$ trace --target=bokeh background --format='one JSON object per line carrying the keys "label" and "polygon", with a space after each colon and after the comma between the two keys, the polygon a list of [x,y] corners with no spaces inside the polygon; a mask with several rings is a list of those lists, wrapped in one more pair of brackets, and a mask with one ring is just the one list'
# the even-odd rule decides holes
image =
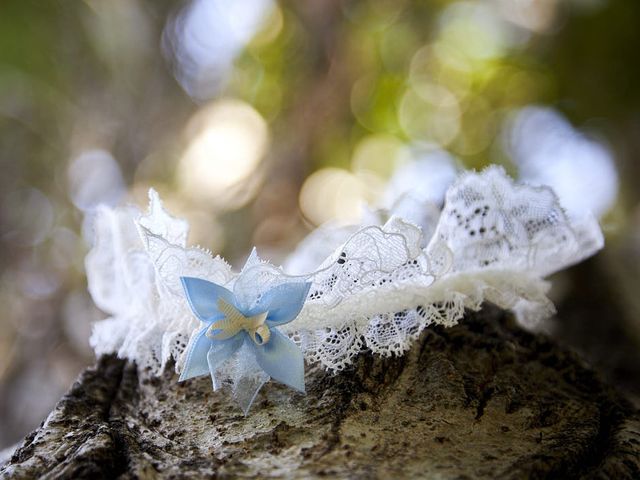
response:
{"label": "bokeh background", "polygon": [[605,250],[591,260],[553,278],[558,315],[541,328],[576,350],[633,399],[638,399],[640,319],[640,27],[640,2],[625,0],[330,0],[305,2],[266,0],[75,0],[3,0],[0,7],[0,449],[7,448],[39,424],[82,369],[94,361],[88,341],[92,322],[104,317],[88,297],[82,261],[91,244],[91,216],[97,204],[145,203],[148,187],[157,188],[171,211],[187,218],[192,226],[190,240],[225,256],[238,266],[254,244],[265,258],[279,262],[311,228],[327,221],[356,222],[363,203],[378,204],[385,184],[396,168],[436,155],[466,169],[498,163],[520,179],[554,185],[571,211],[591,210],[599,216],[608,241]]}

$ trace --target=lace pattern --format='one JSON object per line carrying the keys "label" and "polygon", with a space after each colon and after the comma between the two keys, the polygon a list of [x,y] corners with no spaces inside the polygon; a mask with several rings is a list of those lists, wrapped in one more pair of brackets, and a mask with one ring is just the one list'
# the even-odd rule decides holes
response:
{"label": "lace pattern", "polygon": [[[594,217],[571,218],[564,212],[551,188],[515,185],[500,167],[491,167],[480,173],[464,172],[448,190],[436,225],[433,201],[402,200],[387,212],[368,214],[368,223],[355,227],[323,227],[312,233],[286,261],[288,272],[260,260],[254,250],[240,277],[224,260],[196,247],[187,247],[188,224],[167,214],[156,192],[151,189],[149,213],[144,214],[134,207],[100,210],[95,220],[95,243],[86,260],[89,289],[97,305],[111,317],[96,324],[90,341],[97,354],[114,352],[158,373],[173,357],[180,372],[187,342],[198,326],[187,305],[179,280],[181,276],[201,277],[241,294],[251,290],[254,296],[286,281],[311,281],[308,298],[298,318],[281,329],[300,346],[308,362],[319,362],[330,371],[345,369],[364,348],[382,355],[403,354],[425,327],[431,324],[453,325],[461,319],[466,309],[478,309],[486,300],[515,312],[520,320],[528,325],[553,313],[553,306],[546,296],[549,286],[542,278],[591,255],[603,245],[602,234]],[[257,368],[235,362],[227,364],[217,382],[229,383],[235,391],[251,391],[269,379]],[[255,375],[246,377],[246,372],[255,370]]]}
{"label": "lace pattern", "polygon": [[588,257],[603,245],[603,238],[597,223],[593,217],[573,222],[568,218],[551,188],[514,184],[499,167],[489,167],[482,174],[466,173],[447,192],[445,205],[431,243],[444,242],[455,254],[452,271],[469,271],[481,268],[492,268],[531,271],[541,276],[545,276]]}

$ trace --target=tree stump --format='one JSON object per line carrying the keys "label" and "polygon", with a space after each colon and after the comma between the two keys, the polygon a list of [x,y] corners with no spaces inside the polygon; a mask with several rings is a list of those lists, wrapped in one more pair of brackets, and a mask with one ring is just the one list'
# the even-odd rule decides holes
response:
{"label": "tree stump", "polygon": [[353,368],[332,376],[316,366],[308,371],[306,397],[272,382],[264,386],[250,414],[245,418],[228,394],[211,391],[210,378],[204,377],[179,384],[172,368],[157,378],[114,356],[101,357],[95,366],[85,371],[38,430],[31,432],[0,471],[2,478],[184,478],[237,477],[310,478],[640,478],[640,413],[577,358],[542,335],[532,335],[518,328],[508,314],[488,305],[480,313],[470,313],[454,328],[429,327],[403,357],[384,358],[362,353]]}

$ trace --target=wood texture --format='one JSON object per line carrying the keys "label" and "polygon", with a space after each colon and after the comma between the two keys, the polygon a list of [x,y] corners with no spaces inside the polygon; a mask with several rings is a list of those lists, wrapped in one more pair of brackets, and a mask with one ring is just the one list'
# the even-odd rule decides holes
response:
{"label": "wood texture", "polygon": [[306,397],[271,382],[264,388],[247,418],[224,392],[212,392],[209,378],[200,378],[180,384],[171,370],[158,379],[113,356],[100,358],[96,366],[86,370],[40,428],[28,436],[0,471],[4,479],[51,478],[197,478],[228,477],[323,478],[640,478],[640,416],[637,410],[593,373],[577,357],[542,336],[526,333],[516,326],[507,314],[488,306],[482,312],[467,315],[461,324],[452,328],[429,327],[404,357],[387,359],[363,353],[352,369],[333,376],[317,368],[308,371]]}

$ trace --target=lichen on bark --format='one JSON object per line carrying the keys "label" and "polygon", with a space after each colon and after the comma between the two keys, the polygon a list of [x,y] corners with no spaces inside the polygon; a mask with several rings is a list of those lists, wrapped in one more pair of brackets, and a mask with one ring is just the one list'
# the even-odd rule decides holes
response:
{"label": "lichen on bark", "polygon": [[534,335],[521,330],[506,313],[487,305],[480,313],[468,313],[460,324],[452,328],[428,327],[405,356],[385,358],[365,353],[349,369],[332,376],[316,366],[307,371],[307,396],[270,382],[261,393],[247,418],[224,392],[212,392],[208,377],[179,383],[171,368],[160,377],[137,371],[136,366],[110,355],[100,358],[95,366],[86,370],[40,428],[27,437],[0,471],[3,478],[208,478],[213,477],[350,478],[640,478],[640,416],[637,410],[571,353],[541,335]]}

